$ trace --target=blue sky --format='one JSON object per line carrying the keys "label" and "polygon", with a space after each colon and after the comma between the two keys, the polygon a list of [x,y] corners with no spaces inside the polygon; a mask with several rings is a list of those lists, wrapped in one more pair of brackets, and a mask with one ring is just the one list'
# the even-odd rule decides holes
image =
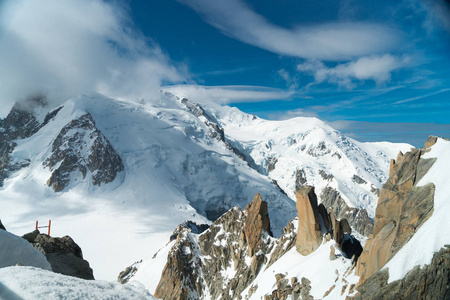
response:
{"label": "blue sky", "polygon": [[31,0],[1,0],[0,9],[0,115],[4,116],[15,102],[37,93],[44,93],[49,100],[57,103],[81,93],[94,90],[113,97],[137,99],[149,99],[158,95],[161,88],[199,102],[212,101],[237,107],[246,112],[270,119],[282,119],[299,116],[318,117],[345,133],[362,141],[386,141],[409,142],[419,147],[430,133],[450,137],[450,0],[401,0],[397,1],[335,0],[310,1],[302,0],[141,0],[124,1],[108,0],[47,1]]}
{"label": "blue sky", "polygon": [[[279,119],[296,116],[316,116],[363,140],[384,139],[394,141],[407,141],[418,145],[429,134],[449,135],[450,111],[450,33],[449,8],[444,1],[304,1],[300,0],[266,1],[235,0],[221,1],[197,0],[174,1],[130,1],[130,8],[133,20],[143,33],[153,39],[174,61],[186,65],[190,73],[190,85],[198,85],[198,88],[177,85],[176,91],[191,97],[210,97],[264,118]],[[261,93],[255,98],[247,99],[255,90]],[[215,92],[203,92],[204,87],[214,87]],[[308,36],[310,31],[316,38]],[[358,121],[363,123],[337,121]],[[384,125],[370,123],[389,123]],[[418,123],[437,123],[423,125]]]}

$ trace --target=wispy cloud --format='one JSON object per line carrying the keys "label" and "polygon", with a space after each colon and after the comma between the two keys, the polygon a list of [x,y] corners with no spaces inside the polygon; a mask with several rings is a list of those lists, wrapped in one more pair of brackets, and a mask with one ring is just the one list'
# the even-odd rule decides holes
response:
{"label": "wispy cloud", "polygon": [[8,0],[1,3],[0,11],[0,99],[2,106],[0,114],[4,115],[14,102],[35,93],[43,93],[55,101],[61,101],[87,91],[97,91],[116,97],[145,98],[159,90],[159,85],[171,82],[180,82],[184,80],[183,72],[171,62],[168,56],[155,44],[145,38],[134,29],[124,10],[108,1],[94,0],[61,1],[57,0],[40,1],[36,0]]}
{"label": "wispy cloud", "polygon": [[370,80],[374,81],[378,84],[384,83],[390,80],[392,72],[400,68],[407,66],[410,62],[410,58],[406,56],[400,58],[389,54],[387,54],[380,56],[374,56],[362,57],[355,61],[341,64],[330,68],[320,61],[313,60],[297,65],[297,69],[298,71],[313,75],[316,83],[320,83],[325,82],[334,83],[346,88],[353,88],[356,86],[355,81],[361,81]]}
{"label": "wispy cloud", "polygon": [[183,97],[193,99],[198,102],[205,103],[212,102],[221,104],[225,104],[243,102],[258,102],[274,100],[287,100],[295,94],[293,92],[279,89],[255,86],[208,86],[185,84],[180,85],[162,86],[162,90],[167,91],[183,99]]}
{"label": "wispy cloud", "polygon": [[310,59],[329,60],[335,61],[348,60],[357,57],[381,53],[392,50],[398,46],[401,38],[401,33],[391,27],[376,23],[364,22],[333,22],[314,25],[305,25],[290,29],[279,26],[270,22],[265,18],[254,11],[250,7],[240,0],[213,1],[207,0],[178,0],[182,3],[190,7],[203,16],[206,22],[217,28],[224,34],[241,41],[278,54]]}
{"label": "wispy cloud", "polygon": [[405,99],[395,102],[395,104],[402,104],[414,101],[419,100],[433,96],[443,93],[448,92],[450,92],[450,88],[445,88],[440,90],[424,95],[422,95]]}

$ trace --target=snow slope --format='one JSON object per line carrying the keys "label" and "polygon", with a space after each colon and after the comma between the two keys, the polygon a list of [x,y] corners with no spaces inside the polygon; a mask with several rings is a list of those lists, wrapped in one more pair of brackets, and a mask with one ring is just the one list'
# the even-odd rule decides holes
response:
{"label": "snow slope", "polygon": [[[90,262],[96,277],[113,280],[124,267],[140,258],[150,256],[165,244],[170,233],[183,221],[190,220],[200,223],[208,223],[207,212],[224,211],[236,205],[244,207],[258,191],[268,203],[273,220],[274,232],[280,233],[283,226],[295,215],[295,204],[275,187],[267,177],[250,168],[221,142],[209,136],[210,130],[198,117],[187,111],[179,100],[165,97],[158,103],[144,104],[110,99],[96,94],[68,100],[54,118],[30,138],[16,141],[18,145],[13,152],[13,158],[30,161],[30,165],[15,173],[6,180],[0,194],[3,204],[1,219],[11,231],[20,234],[31,231],[36,220],[43,222],[52,219],[52,236],[70,235],[83,249],[85,258]],[[45,184],[52,173],[41,164],[51,155],[51,144],[65,124],[87,113],[91,114],[97,126],[106,137],[123,160],[125,171],[113,183],[93,186],[88,173],[86,178],[74,175],[69,186],[61,192],[56,193]]]}
{"label": "snow slope", "polygon": [[[2,205],[1,219],[10,231],[21,235],[34,229],[34,222],[52,220],[52,236],[70,235],[83,249],[84,257],[90,262],[96,278],[114,280],[119,272],[136,260],[149,257],[166,244],[168,238],[177,225],[187,220],[208,224],[223,212],[237,205],[243,208],[258,191],[268,204],[272,230],[278,237],[286,223],[296,215],[293,193],[295,189],[295,175],[297,170],[304,170],[308,184],[316,185],[317,192],[330,185],[339,191],[350,206],[366,208],[371,216],[376,200],[371,186],[379,187],[387,176],[389,159],[409,146],[385,143],[365,144],[349,139],[317,119],[303,118],[277,122],[258,119],[232,108],[212,105],[204,107],[206,115],[197,114],[196,107],[190,108],[182,100],[170,95],[159,95],[147,103],[111,99],[98,94],[90,94],[67,100],[52,120],[31,137],[16,141],[17,145],[11,157],[19,161],[29,161],[30,165],[12,174],[0,190]],[[86,113],[91,114],[96,125],[122,159],[125,168],[113,182],[96,186],[92,184],[90,172],[84,179],[81,173],[73,173],[69,186],[60,192],[55,192],[46,185],[52,171],[42,163],[52,155],[51,145],[63,127]],[[225,141],[220,139],[214,131],[214,125],[224,127]],[[266,171],[270,156],[279,160],[271,172]],[[88,156],[89,140],[76,152]],[[356,174],[368,183],[358,184],[351,179]],[[320,171],[333,175],[333,180],[324,179]],[[273,178],[288,196],[285,196],[273,182]],[[37,117],[42,121],[45,117],[41,114]],[[241,159],[239,152],[245,156],[246,160]]]}
{"label": "snow slope", "polygon": [[18,264],[26,266],[32,266],[51,271],[52,269],[50,264],[42,253],[34,248],[31,244],[22,238],[6,231],[0,229],[0,268],[2,268],[10,266],[14,266]]}
{"label": "snow slope", "polygon": [[127,285],[102,281],[85,280],[63,275],[32,267],[8,267],[0,269],[0,299],[9,299],[13,300],[20,299],[25,299],[29,300],[38,299],[46,299],[50,300],[57,299],[73,300],[92,299],[155,299],[143,286],[136,283]]}
{"label": "snow slope", "polygon": [[[396,157],[399,151],[408,151],[412,145],[404,144],[394,144],[385,142],[373,143],[361,143],[345,136],[322,121],[316,118],[300,117],[282,121],[269,121],[245,114],[235,108],[225,108],[217,109],[211,108],[221,124],[230,143],[238,148],[255,162],[259,171],[275,180],[291,199],[295,199],[296,180],[297,172],[302,171],[305,183],[314,186],[320,202],[320,194],[325,187],[332,187],[339,192],[349,207],[363,208],[367,209],[369,216],[373,218],[378,196],[374,189],[379,189],[387,179],[390,159]],[[355,181],[355,174],[366,182],[360,183]],[[272,166],[269,165],[272,160]]]}
{"label": "snow slope", "polygon": [[450,244],[450,220],[448,216],[450,209],[450,186],[446,175],[450,169],[450,142],[439,138],[436,144],[431,147],[431,151],[425,154],[420,158],[437,158],[437,160],[425,176],[420,181],[416,186],[424,186],[430,183],[435,185],[434,207],[432,216],[422,225],[412,237],[388,263],[382,268],[389,268],[389,283],[401,279],[416,266],[423,266],[431,263],[433,255],[446,245]]}

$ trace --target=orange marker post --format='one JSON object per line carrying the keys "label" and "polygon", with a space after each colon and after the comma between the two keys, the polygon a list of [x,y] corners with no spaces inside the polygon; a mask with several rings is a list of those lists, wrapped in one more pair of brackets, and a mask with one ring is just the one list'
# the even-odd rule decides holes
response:
{"label": "orange marker post", "polygon": [[49,220],[48,230],[48,234],[50,237],[50,230],[51,224],[51,220]]}

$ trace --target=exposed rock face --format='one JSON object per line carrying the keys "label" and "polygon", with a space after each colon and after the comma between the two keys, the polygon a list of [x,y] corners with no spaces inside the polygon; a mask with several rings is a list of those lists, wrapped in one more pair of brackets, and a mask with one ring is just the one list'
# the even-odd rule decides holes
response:
{"label": "exposed rock face", "polygon": [[199,234],[194,234],[190,228],[181,228],[177,235],[176,242],[170,252],[155,294],[156,298],[169,299],[236,299],[250,285],[262,269],[275,261],[292,248],[295,242],[295,231],[293,223],[289,223],[280,239],[276,240],[269,235],[270,223],[267,212],[267,203],[257,194],[252,202],[242,211],[237,207],[230,210],[219,218],[206,230]]}
{"label": "exposed rock face", "polygon": [[17,145],[13,140],[27,138],[37,132],[41,127],[34,115],[20,106],[16,104],[6,118],[0,121],[0,186],[3,186],[3,182],[11,173],[29,165],[30,161],[26,160],[11,160],[11,154]]}
{"label": "exposed rock face", "polygon": [[353,174],[352,180],[357,183],[360,184],[366,184],[367,182],[359,176],[355,174],[354,176]]}
{"label": "exposed rock face", "polygon": [[424,145],[425,148],[429,148],[433,146],[435,144],[436,144],[438,137],[436,136],[429,136]]}
{"label": "exposed rock face", "polygon": [[252,202],[248,204],[244,211],[249,213],[248,214],[244,229],[245,236],[248,244],[248,254],[251,258],[259,250],[261,241],[261,235],[263,231],[270,233],[270,222],[268,214],[267,206],[267,202],[263,202],[259,193],[254,197]]}
{"label": "exposed rock face", "polygon": [[333,208],[334,214],[337,219],[347,219],[347,220],[354,230],[365,236],[369,236],[373,231],[373,221],[369,217],[365,209],[350,208],[341,197],[339,192],[334,189],[330,187],[327,187],[322,190],[322,192],[320,196],[321,202],[326,208]]}
{"label": "exposed rock face", "polygon": [[431,167],[434,163],[436,159],[419,159],[426,149],[413,149],[404,155],[401,153],[398,155],[397,162],[391,161],[391,176],[381,190],[376,211],[375,221],[373,235],[367,242],[363,252],[358,262],[356,272],[361,278],[359,283],[362,283],[379,270],[398,252],[403,245],[407,243],[422,224],[432,215],[434,194],[435,187],[432,183],[421,187],[415,186]]}
{"label": "exposed rock face", "polygon": [[88,171],[91,173],[93,185],[112,182],[120,172],[124,171],[124,167],[121,159],[104,135],[96,128],[94,120],[90,114],[86,113],[77,119],[73,120],[62,129],[53,143],[52,148],[52,154],[43,164],[51,170],[52,174],[47,183],[51,187],[57,192],[62,190],[67,187],[71,180],[72,173],[78,171],[84,179]]}
{"label": "exposed rock face", "polygon": [[421,268],[417,266],[412,270],[402,279],[388,284],[389,271],[386,269],[377,272],[372,276],[363,284],[356,288],[359,293],[354,299],[362,300],[377,299],[450,299],[450,246],[447,245],[438,252],[434,254],[433,258],[430,264]]}
{"label": "exposed rock face", "polygon": [[317,198],[314,191],[314,187],[310,186],[304,186],[296,191],[296,196],[297,200],[296,205],[299,217],[296,244],[297,251],[301,254],[306,256],[315,251],[322,243],[322,231],[319,220],[319,213],[317,201]]}
{"label": "exposed rock face", "polygon": [[93,272],[89,265],[88,261],[84,260],[81,248],[75,243],[71,237],[67,236],[60,238],[55,238],[44,234],[40,234],[38,230],[33,231],[33,232],[26,234],[22,237],[32,244],[34,248],[35,248],[44,254],[50,264],[54,272],[79,278],[92,280],[94,279]]}

